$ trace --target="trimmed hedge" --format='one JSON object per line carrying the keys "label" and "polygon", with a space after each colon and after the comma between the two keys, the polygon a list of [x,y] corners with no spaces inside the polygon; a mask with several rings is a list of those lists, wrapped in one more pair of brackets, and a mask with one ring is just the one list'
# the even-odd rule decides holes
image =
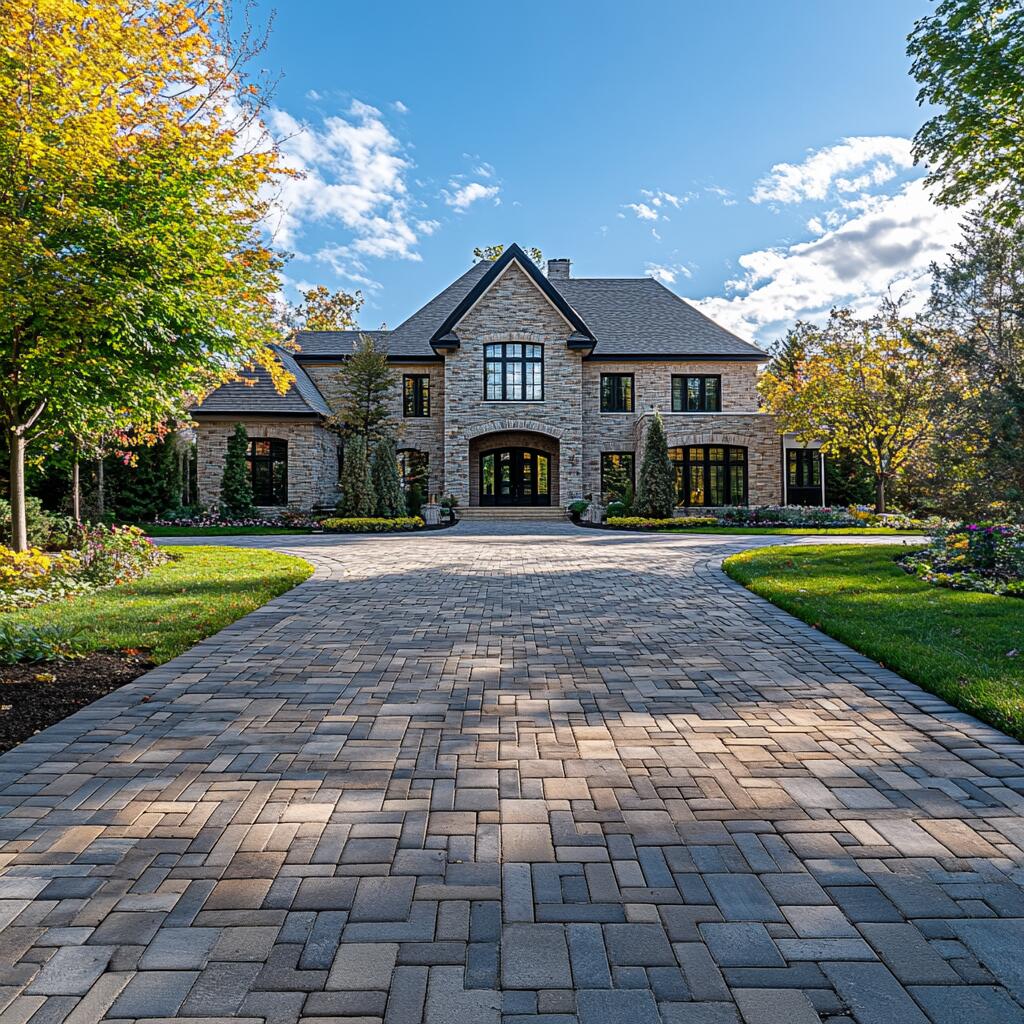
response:
{"label": "trimmed hedge", "polygon": [[323,528],[328,532],[349,533],[363,533],[409,531],[424,528],[425,522],[420,516],[407,516],[391,518],[368,517],[329,518],[322,521]]}
{"label": "trimmed hedge", "polygon": [[717,524],[717,519],[713,517],[694,517],[648,518],[635,516],[621,517],[607,517],[606,524],[610,528],[644,530],[677,529],[689,527],[698,527],[713,526]]}

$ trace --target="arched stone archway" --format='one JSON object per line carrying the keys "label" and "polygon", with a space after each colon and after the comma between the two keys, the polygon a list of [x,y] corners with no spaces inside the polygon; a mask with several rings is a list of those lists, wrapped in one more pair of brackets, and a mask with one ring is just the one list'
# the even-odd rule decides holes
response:
{"label": "arched stone archway", "polygon": [[[481,505],[481,493],[482,457],[485,452],[503,450],[527,450],[546,455],[548,459],[547,476],[550,505],[557,506],[561,500],[560,463],[560,444],[558,439],[550,433],[519,428],[515,429],[502,428],[497,430],[479,434],[475,433],[468,443],[469,506],[473,507]],[[530,505],[530,501],[512,503]],[[522,423],[527,421],[518,420],[506,422]]]}

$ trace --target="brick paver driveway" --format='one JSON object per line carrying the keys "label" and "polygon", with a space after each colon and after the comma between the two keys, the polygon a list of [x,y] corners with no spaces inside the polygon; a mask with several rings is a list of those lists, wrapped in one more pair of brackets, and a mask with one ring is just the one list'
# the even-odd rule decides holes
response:
{"label": "brick paver driveway", "polygon": [[711,537],[639,537],[529,524],[506,530],[477,526],[417,537],[264,539],[264,543],[312,553],[318,576],[181,657],[0,758],[0,972],[6,1024],[85,1024],[105,1018],[385,1019],[389,1024],[530,1021],[554,1024],[812,1024],[1024,1021],[1024,749],[730,584],[713,566],[723,552],[750,542]]}

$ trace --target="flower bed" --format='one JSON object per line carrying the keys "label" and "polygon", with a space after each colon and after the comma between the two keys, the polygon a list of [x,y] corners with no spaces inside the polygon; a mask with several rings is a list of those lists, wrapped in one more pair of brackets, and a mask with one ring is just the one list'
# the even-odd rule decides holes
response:
{"label": "flower bed", "polygon": [[929,583],[950,588],[1024,598],[1024,525],[979,523],[954,526],[940,531],[925,549],[905,556],[899,563],[906,571]]}
{"label": "flower bed", "polygon": [[137,527],[100,526],[78,526],[69,533],[64,549],[48,552],[34,546],[25,552],[16,552],[6,547],[0,547],[0,612],[9,612],[99,589],[139,578],[155,566],[167,561],[167,556],[154,546]]}
{"label": "flower bed", "polygon": [[420,516],[406,516],[391,518],[367,517],[333,518],[324,519],[321,524],[325,531],[337,533],[360,533],[391,532],[417,530],[425,527],[425,521]]}
{"label": "flower bed", "polygon": [[317,525],[316,520],[309,515],[299,512],[285,511],[272,516],[264,516],[256,515],[241,517],[222,516],[216,509],[182,516],[158,518],[148,525],[163,527],[192,528],[200,529],[249,527],[259,528],[311,529]]}
{"label": "flower bed", "polygon": [[662,519],[633,516],[609,516],[606,521],[608,528],[642,530],[677,529],[688,527],[711,526],[718,524],[714,517],[695,517]]}

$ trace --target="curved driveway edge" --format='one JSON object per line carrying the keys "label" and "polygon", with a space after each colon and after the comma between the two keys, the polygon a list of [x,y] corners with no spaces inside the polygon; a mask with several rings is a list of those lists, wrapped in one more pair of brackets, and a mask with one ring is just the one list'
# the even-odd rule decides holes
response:
{"label": "curved driveway edge", "polygon": [[224,542],[294,551],[318,566],[312,578],[179,657],[0,757],[0,965],[3,1024],[241,1018],[286,1024],[305,1018],[353,1018],[390,1023],[718,1024],[1024,1021],[1024,747],[744,590],[715,568],[723,554],[769,543],[814,543],[816,538],[628,535],[537,523],[464,524],[453,530],[420,535],[225,538]]}

